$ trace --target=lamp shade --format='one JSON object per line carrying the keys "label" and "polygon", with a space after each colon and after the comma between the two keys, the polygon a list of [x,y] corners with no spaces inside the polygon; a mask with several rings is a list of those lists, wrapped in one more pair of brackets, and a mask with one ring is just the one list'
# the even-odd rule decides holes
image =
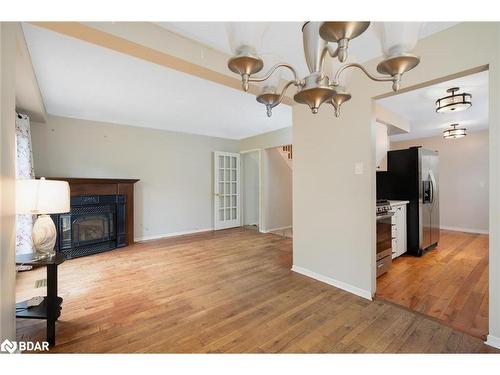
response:
{"label": "lamp shade", "polygon": [[42,178],[38,180],[32,179],[16,180],[16,214],[46,214],[65,213],[70,211],[70,190],[68,182],[64,181],[48,180]]}
{"label": "lamp shade", "polygon": [[226,22],[226,31],[230,47],[233,54],[238,55],[245,49],[249,49],[256,53],[261,49],[262,42],[264,34],[267,29],[269,24],[266,22]]}
{"label": "lamp shade", "polygon": [[374,24],[374,30],[381,43],[382,51],[385,57],[390,57],[410,53],[415,47],[418,41],[421,28],[423,23],[419,22],[378,22]]}

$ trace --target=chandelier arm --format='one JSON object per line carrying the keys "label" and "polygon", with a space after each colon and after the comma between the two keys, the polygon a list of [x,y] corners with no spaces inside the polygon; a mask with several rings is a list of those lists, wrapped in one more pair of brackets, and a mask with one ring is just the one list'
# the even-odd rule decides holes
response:
{"label": "chandelier arm", "polygon": [[340,76],[344,70],[348,69],[346,68],[354,67],[358,68],[364,72],[367,77],[375,81],[379,81],[381,82],[386,81],[390,81],[394,82],[398,77],[375,76],[368,72],[366,68],[362,65],[358,63],[350,63],[345,65],[344,65],[338,69],[335,75],[334,80],[332,84],[333,86],[337,86],[340,85]]}
{"label": "chandelier arm", "polygon": [[288,69],[292,72],[294,76],[294,80],[291,82],[299,82],[298,74],[296,70],[289,64],[283,63],[279,63],[270,68],[270,69],[264,76],[260,77],[251,77],[247,80],[250,82],[262,82],[268,79],[278,68],[283,67]]}
{"label": "chandelier arm", "polygon": [[300,83],[298,81],[292,80],[288,82],[287,83],[283,88],[280,94],[280,96],[277,102],[272,105],[273,108],[280,104],[281,104],[282,101],[287,90],[292,84],[296,86],[299,86]]}

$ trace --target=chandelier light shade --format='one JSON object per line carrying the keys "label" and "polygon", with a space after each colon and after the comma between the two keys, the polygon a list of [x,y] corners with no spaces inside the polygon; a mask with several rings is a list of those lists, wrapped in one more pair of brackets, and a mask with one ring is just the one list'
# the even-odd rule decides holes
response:
{"label": "chandelier light shade", "polygon": [[444,113],[457,112],[465,110],[472,106],[472,95],[468,93],[458,93],[459,89],[458,87],[454,87],[447,90],[450,95],[439,99],[436,102],[436,112],[440,113]]}
{"label": "chandelier light shade", "polygon": [[256,53],[261,50],[264,35],[270,24],[266,22],[226,22],[226,30],[230,47],[233,54],[237,55],[242,48],[250,48]]}
{"label": "chandelier light shade", "polygon": [[[387,74],[392,76],[399,75],[412,69],[419,64],[420,59],[411,53],[417,44],[422,24],[421,22],[382,22],[374,24],[375,32],[380,41],[383,54],[385,58],[377,67],[377,71],[382,74]],[[395,82],[394,90],[399,89],[399,82]]]}
{"label": "chandelier light shade", "polygon": [[[334,96],[330,102],[335,110],[335,116],[338,117],[340,116],[340,109],[342,104],[351,99],[351,95],[346,89],[349,83],[353,71],[354,70],[350,69],[343,72],[338,81],[338,85],[335,90],[336,92]],[[342,63],[338,60],[328,59],[325,65],[325,69],[332,77],[342,67]],[[349,55],[348,60],[349,63],[356,63],[356,59],[353,55]]]}
{"label": "chandelier light shade", "polygon": [[[371,22],[349,21],[334,21],[330,22],[305,22],[302,28],[304,55],[310,73],[301,79],[293,66],[284,62],[277,62],[270,69],[258,53],[266,27],[258,23],[227,23],[227,29],[229,41],[234,55],[228,60],[228,69],[241,76],[243,90],[248,91],[250,83],[264,83],[257,101],[265,105],[269,117],[273,108],[281,103],[288,88],[294,85],[297,90],[293,97],[296,102],[308,105],[314,115],[323,103],[331,103],[335,109],[335,115],[339,117],[341,105],[350,99],[351,95],[346,86],[347,80],[345,76],[351,68],[358,68],[371,80],[381,82],[392,82],[393,91],[399,90],[403,74],[416,67],[420,60],[417,56],[410,54],[418,39],[420,23],[382,25],[381,33],[385,58],[376,68],[381,75],[373,75],[361,64],[354,62],[347,62],[349,43],[367,30]],[[279,92],[280,72],[287,68],[293,75],[293,79],[285,83]],[[342,63],[333,70],[327,68],[330,59],[337,60]],[[255,76],[265,66],[266,73],[260,76]]]}
{"label": "chandelier light shade", "polygon": [[241,75],[244,89],[246,92],[248,89],[248,79],[251,75],[259,72],[263,67],[263,62],[257,53],[261,48],[263,37],[265,32],[268,27],[268,23],[262,22],[243,22],[239,23],[229,22],[226,25],[226,30],[230,47],[233,55],[228,64],[229,68],[235,73]]}
{"label": "chandelier light shade", "polygon": [[457,122],[456,124],[452,124],[450,129],[445,130],[443,133],[443,138],[448,139],[454,139],[461,138],[466,136],[466,128],[458,128],[456,127],[460,125]]}
{"label": "chandelier light shade", "polygon": [[422,22],[378,22],[374,24],[375,32],[380,41],[383,53],[385,57],[407,54],[411,53],[417,44],[422,25]]}
{"label": "chandelier light shade", "polygon": [[371,22],[323,22],[319,30],[321,38],[328,42],[333,42],[338,43],[339,47],[338,58],[340,62],[345,62],[348,56],[347,54],[348,44],[350,40],[362,34],[369,26]]}

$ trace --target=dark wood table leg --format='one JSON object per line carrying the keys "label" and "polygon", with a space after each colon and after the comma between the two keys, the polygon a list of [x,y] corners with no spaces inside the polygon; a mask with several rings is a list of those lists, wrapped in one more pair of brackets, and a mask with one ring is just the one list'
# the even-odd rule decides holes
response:
{"label": "dark wood table leg", "polygon": [[55,324],[57,317],[57,264],[48,264],[47,267],[47,340],[50,346],[55,346]]}

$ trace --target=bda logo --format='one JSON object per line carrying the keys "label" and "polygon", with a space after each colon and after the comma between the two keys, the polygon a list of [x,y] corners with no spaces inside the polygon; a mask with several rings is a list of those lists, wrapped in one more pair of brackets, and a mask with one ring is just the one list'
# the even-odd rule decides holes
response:
{"label": "bda logo", "polygon": [[15,342],[11,342],[10,340],[6,339],[1,343],[0,347],[0,351],[5,352],[13,353],[16,351],[17,347],[17,343]]}

